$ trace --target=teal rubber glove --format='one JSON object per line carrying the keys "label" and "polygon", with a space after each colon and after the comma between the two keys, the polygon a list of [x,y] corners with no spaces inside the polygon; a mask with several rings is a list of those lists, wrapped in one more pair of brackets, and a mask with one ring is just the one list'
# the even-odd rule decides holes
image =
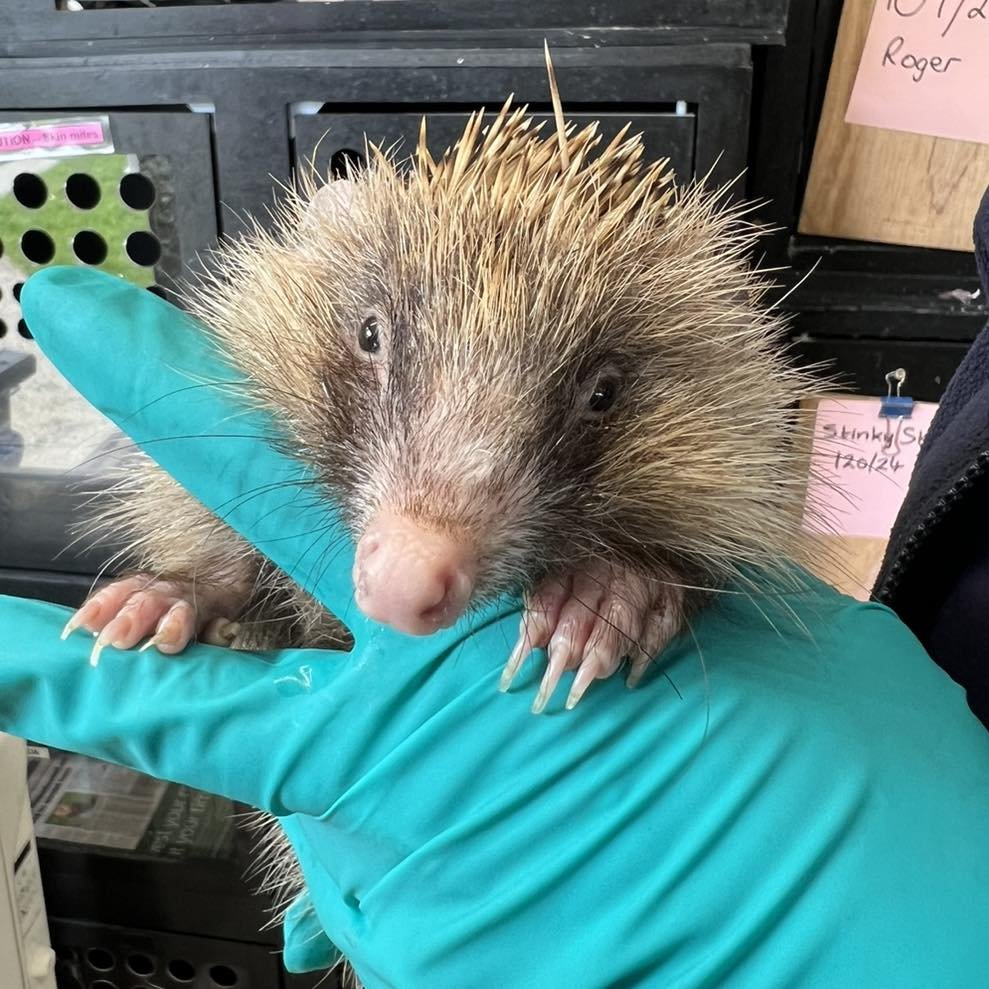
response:
{"label": "teal rubber glove", "polygon": [[[286,916],[286,963],[299,970],[329,964],[339,947],[369,989],[652,986],[966,987],[984,984],[989,965],[983,918],[989,915],[989,737],[966,708],[963,695],[888,610],[851,601],[818,584],[802,595],[753,602],[740,595],[723,596],[663,657],[663,671],[629,692],[617,677],[596,684],[576,710],[564,713],[562,690],[540,718],[528,712],[541,670],[534,657],[507,696],[496,692],[500,671],[517,632],[519,609],[510,598],[427,640],[407,638],[364,620],[351,605],[349,542],[328,506],[313,500],[303,471],[263,440],[277,434],[265,417],[241,410],[231,389],[199,386],[198,379],[231,380],[192,321],[164,303],[107,275],[52,268],[32,278],[21,293],[26,318],[40,344],[75,385],[195,494],[348,622],[357,642],[351,654],[304,650],[249,656],[196,644],[179,657],[107,651],[92,670],[84,637],[58,641],[66,610],[7,598],[0,603],[5,639],[0,655],[0,728],[249,802],[279,815],[300,859],[309,889]],[[324,532],[328,571],[310,557],[313,532]],[[281,487],[256,491],[259,484],[296,477],[300,500]]]}

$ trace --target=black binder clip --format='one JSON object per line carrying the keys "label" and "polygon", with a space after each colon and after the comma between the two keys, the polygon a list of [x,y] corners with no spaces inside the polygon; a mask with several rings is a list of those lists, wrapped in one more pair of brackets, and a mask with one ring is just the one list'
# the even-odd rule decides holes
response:
{"label": "black binder clip", "polygon": [[[879,417],[890,419],[905,419],[911,417],[914,405],[914,401],[911,397],[901,396],[901,390],[907,376],[906,372],[902,367],[885,374],[888,391],[887,395],[881,402]],[[897,394],[893,395],[893,387],[895,381]]]}

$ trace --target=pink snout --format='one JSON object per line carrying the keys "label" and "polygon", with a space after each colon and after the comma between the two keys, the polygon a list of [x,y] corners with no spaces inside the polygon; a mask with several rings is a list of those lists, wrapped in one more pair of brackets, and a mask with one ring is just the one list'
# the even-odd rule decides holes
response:
{"label": "pink snout", "polygon": [[374,516],[358,543],[353,575],[358,606],[366,616],[411,635],[426,635],[455,623],[469,603],[474,583],[473,558],[467,547],[445,534],[421,527],[411,520],[385,511]]}

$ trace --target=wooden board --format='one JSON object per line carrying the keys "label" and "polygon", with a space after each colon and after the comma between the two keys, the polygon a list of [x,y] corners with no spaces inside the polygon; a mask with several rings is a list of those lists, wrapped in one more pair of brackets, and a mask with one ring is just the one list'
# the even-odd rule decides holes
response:
{"label": "wooden board", "polygon": [[989,179],[989,145],[978,144],[844,123],[845,114],[874,7],[869,0],[846,0],[844,6],[798,230],[802,233],[906,245],[972,251],[972,222]]}
{"label": "wooden board", "polygon": [[819,552],[809,568],[816,576],[833,586],[842,593],[862,601],[869,600],[885,554],[888,539],[860,537],[844,537],[829,535],[814,536],[815,543],[819,546]]}

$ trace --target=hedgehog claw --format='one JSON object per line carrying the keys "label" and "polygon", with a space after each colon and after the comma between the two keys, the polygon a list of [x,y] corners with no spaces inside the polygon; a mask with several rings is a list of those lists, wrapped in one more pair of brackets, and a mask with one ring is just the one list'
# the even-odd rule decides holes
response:
{"label": "hedgehog claw", "polygon": [[242,630],[241,624],[224,617],[217,617],[207,624],[200,637],[201,641],[208,644],[230,648]]}
{"label": "hedgehog claw", "polygon": [[669,592],[669,598],[673,605],[653,611],[647,618],[644,627],[641,644],[631,662],[631,666],[626,682],[628,689],[634,689],[641,681],[654,659],[666,648],[677,632],[677,618],[682,600],[682,593],[674,590]]}
{"label": "hedgehog claw", "polygon": [[499,689],[502,693],[507,692],[518,673],[524,660],[531,651],[530,641],[526,633],[526,628],[524,619],[520,629],[520,636],[508,660],[500,678]]}
{"label": "hedgehog claw", "polygon": [[565,703],[566,710],[571,710],[578,704],[590,685],[597,677],[597,670],[595,665],[585,662],[578,670]]}
{"label": "hedgehog claw", "polygon": [[641,681],[652,660],[676,634],[682,613],[683,591],[665,581],[648,578],[622,568],[601,566],[546,583],[532,598],[542,606],[539,610],[530,604],[519,640],[501,681],[509,684],[530,650],[548,645],[548,664],[532,707],[533,714],[542,714],[566,670],[577,670],[564,705],[567,710],[574,709],[595,680],[610,678],[628,661],[627,687],[633,688]]}
{"label": "hedgehog claw", "polygon": [[647,669],[652,658],[650,654],[643,652],[632,661],[630,670],[626,679],[626,686],[630,689],[634,689],[641,681]]}
{"label": "hedgehog claw", "polygon": [[99,664],[100,656],[103,650],[109,643],[101,635],[96,639],[89,658],[89,665],[95,669]]}
{"label": "hedgehog claw", "polygon": [[541,683],[539,691],[531,709],[533,714],[541,714],[556,688],[563,673],[569,664],[570,656],[570,649],[567,645],[566,640],[560,640],[555,638],[550,646],[549,659],[547,668]]}
{"label": "hedgehog claw", "polygon": [[628,661],[627,686],[632,689],[642,680],[653,658],[663,650],[678,630],[682,615],[683,591],[667,581],[648,578],[624,569],[604,565],[544,582],[529,598],[519,631],[519,636],[500,678],[499,689],[507,692],[529,654],[537,649],[548,649],[547,665],[531,708],[532,714],[542,714],[556,690],[565,671],[577,670],[564,705],[567,710],[574,709],[595,680],[610,678]]}
{"label": "hedgehog claw", "polygon": [[64,627],[60,635],[60,640],[65,641],[73,631],[81,625],[81,619],[78,610],[70,618]]}
{"label": "hedgehog claw", "polygon": [[528,598],[519,628],[519,638],[506,664],[499,683],[499,690],[506,692],[517,675],[524,661],[533,650],[547,647],[557,626],[560,611],[570,592],[570,582],[556,580],[548,582]]}

